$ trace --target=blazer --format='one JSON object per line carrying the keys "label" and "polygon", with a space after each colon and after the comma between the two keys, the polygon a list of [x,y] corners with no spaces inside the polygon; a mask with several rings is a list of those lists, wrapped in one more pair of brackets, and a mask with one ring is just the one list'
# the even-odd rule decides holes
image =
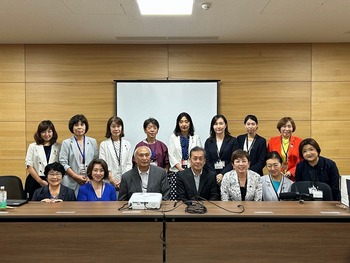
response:
{"label": "blazer", "polygon": [[290,179],[282,175],[282,179],[279,187],[277,191],[275,191],[270,175],[265,175],[261,177],[262,185],[262,191],[263,201],[279,201],[280,199],[279,197],[280,193],[290,192],[291,190],[291,185],[294,183]]}
{"label": "blazer", "polygon": [[[328,184],[332,191],[333,200],[339,201],[341,196],[340,197],[339,183],[340,177],[338,169],[335,162],[325,157],[319,156],[319,160],[317,166],[317,174],[316,181],[322,182]],[[309,171],[311,167],[306,160],[303,160],[297,164],[295,178],[297,182],[300,181],[312,181]]]}
{"label": "blazer", "polygon": [[[46,157],[44,147],[43,145],[39,145],[34,142],[29,145],[26,156],[25,161],[26,166],[31,166],[35,169],[39,176],[44,177],[45,177],[44,173],[45,167],[48,163]],[[49,163],[57,162],[59,158],[60,148],[61,150],[61,146],[59,143],[55,143],[52,145],[51,152],[49,158]]]}
{"label": "blazer", "polygon": [[109,138],[106,140],[101,142],[99,150],[99,158],[104,160],[107,163],[109,171],[110,171],[113,177],[117,182],[121,182],[121,175],[132,168],[132,161],[133,151],[132,153],[130,142],[122,138],[121,141],[121,161],[120,159],[121,165],[121,173],[118,173],[119,164],[111,138]]}
{"label": "blazer", "polygon": [[182,201],[191,200],[197,200],[201,201],[202,199],[216,201],[220,200],[219,190],[218,186],[216,182],[216,173],[210,171],[203,167],[202,173],[200,176],[199,188],[197,192],[194,177],[194,175],[191,168],[188,168],[182,171],[177,174],[177,189],[176,187],[177,195],[177,199]]}
{"label": "blazer", "polygon": [[[242,201],[240,187],[239,183],[238,176],[235,170],[232,170],[224,175],[221,185],[221,201]],[[245,201],[262,201],[262,187],[261,176],[255,172],[248,170],[247,173],[247,188],[246,192]]]}
{"label": "blazer", "polygon": [[[220,174],[224,174],[227,172],[232,170],[233,168],[231,161],[231,157],[233,152],[238,149],[239,149],[239,146],[236,138],[231,136],[225,136],[222,145],[220,149],[219,155],[218,155],[216,139],[210,138],[207,139],[205,143],[206,158],[206,162],[205,167],[209,170],[214,172],[217,174],[222,173]],[[225,167],[221,170],[215,170],[215,166],[213,165],[219,160],[224,161],[225,163]]]}
{"label": "blazer", "polygon": [[[301,138],[297,137],[296,137],[292,135],[290,138],[290,145],[288,151],[288,157],[287,161],[288,163],[287,170],[291,172],[292,175],[290,179],[295,182],[295,172],[297,163],[300,161],[299,152],[299,146],[302,140]],[[282,157],[281,153],[282,147],[282,137],[281,135],[279,136],[273,137],[269,139],[268,146],[268,152],[275,151],[277,151]]]}
{"label": "blazer", "polygon": [[[174,166],[179,163],[181,164],[182,156],[182,150],[180,142],[180,136],[176,136],[175,134],[171,134],[169,141],[168,151],[169,155],[169,160],[170,166],[169,170],[176,173],[179,170]],[[190,154],[190,150],[196,146],[202,147],[201,142],[199,135],[195,134],[194,135],[189,137],[189,146],[188,150]],[[188,165],[190,165],[189,162]]]}
{"label": "blazer", "polygon": [[[170,196],[170,189],[166,173],[164,169],[156,166],[150,165],[149,170],[149,174],[147,188],[147,192],[153,192],[162,194],[162,200],[168,200]],[[142,192],[141,179],[137,165],[130,170],[123,174],[122,177],[119,192],[118,201],[127,201],[131,198],[132,194],[138,192]]]}
{"label": "blazer", "polygon": [[[75,194],[73,190],[61,184],[59,194],[57,198],[62,200],[65,201],[76,201],[76,199]],[[48,185],[45,186],[35,190],[34,195],[33,193],[32,201],[40,201],[47,198],[51,198],[49,187]]]}
{"label": "blazer", "polygon": [[[59,156],[59,162],[63,165],[65,170],[71,168],[75,173],[80,174],[81,154],[73,135],[71,138],[65,139],[62,143],[61,150]],[[98,157],[98,152],[97,143],[95,139],[87,136],[85,136],[85,170],[90,162],[94,159]],[[62,184],[74,190],[77,196],[78,192],[79,186],[76,181],[68,175],[63,177]]]}
{"label": "blazer", "polygon": [[[267,145],[266,139],[257,134],[256,135],[254,143],[251,148],[249,153],[250,161],[250,167],[249,169],[263,176],[263,169],[266,165]],[[244,148],[244,144],[246,140],[247,136],[247,134],[242,134],[237,137],[238,145],[239,143],[239,148],[243,150]]]}

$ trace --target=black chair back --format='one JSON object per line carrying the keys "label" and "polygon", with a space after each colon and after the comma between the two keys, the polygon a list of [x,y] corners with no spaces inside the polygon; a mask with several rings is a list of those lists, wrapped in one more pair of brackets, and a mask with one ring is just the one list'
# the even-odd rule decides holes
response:
{"label": "black chair back", "polygon": [[7,191],[7,199],[27,199],[26,196],[26,194],[23,188],[22,180],[17,176],[11,175],[3,175],[5,176],[0,176],[0,186],[5,186],[5,190]]}
{"label": "black chair back", "polygon": [[[292,184],[291,188],[291,192],[298,192],[301,194],[309,194],[309,188],[313,186],[313,185],[312,181],[300,181]],[[323,193],[323,201],[333,201],[332,192],[330,187],[328,184],[321,182],[317,182],[318,189],[322,191]]]}

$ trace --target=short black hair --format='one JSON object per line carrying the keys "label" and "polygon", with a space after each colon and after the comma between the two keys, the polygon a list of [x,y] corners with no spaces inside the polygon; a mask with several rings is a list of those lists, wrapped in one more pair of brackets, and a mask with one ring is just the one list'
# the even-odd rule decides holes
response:
{"label": "short black hair", "polygon": [[104,175],[103,179],[108,179],[109,172],[108,170],[108,166],[106,162],[102,159],[93,159],[89,164],[87,168],[87,175],[90,180],[92,180],[92,171],[95,164],[101,164],[102,167],[104,171]]}
{"label": "short black hair", "polygon": [[81,123],[85,124],[85,133],[87,133],[89,129],[89,126],[87,118],[84,115],[80,114],[76,114],[78,115],[74,115],[69,121],[69,122],[68,126],[71,133],[74,133],[73,130],[74,125],[78,124],[76,123],[83,122]]}
{"label": "short black hair", "polygon": [[47,164],[45,167],[44,174],[47,179],[48,173],[52,170],[58,172],[60,172],[62,174],[62,178],[65,174],[65,170],[62,164],[58,162],[54,162],[54,163]]}

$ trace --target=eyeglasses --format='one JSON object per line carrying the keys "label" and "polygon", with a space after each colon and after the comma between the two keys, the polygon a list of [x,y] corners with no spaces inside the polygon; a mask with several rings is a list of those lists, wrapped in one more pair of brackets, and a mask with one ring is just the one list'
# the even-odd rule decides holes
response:
{"label": "eyeglasses", "polygon": [[48,176],[54,177],[52,176],[61,177],[62,175],[62,173],[56,172],[58,173],[48,173]]}

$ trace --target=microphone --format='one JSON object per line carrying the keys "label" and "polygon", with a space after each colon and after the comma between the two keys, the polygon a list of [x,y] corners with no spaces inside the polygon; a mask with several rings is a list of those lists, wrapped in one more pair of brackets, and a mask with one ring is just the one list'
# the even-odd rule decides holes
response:
{"label": "microphone", "polygon": [[280,198],[281,200],[294,201],[301,200],[310,201],[314,200],[312,194],[308,194],[296,192],[283,192],[285,193],[280,193]]}

